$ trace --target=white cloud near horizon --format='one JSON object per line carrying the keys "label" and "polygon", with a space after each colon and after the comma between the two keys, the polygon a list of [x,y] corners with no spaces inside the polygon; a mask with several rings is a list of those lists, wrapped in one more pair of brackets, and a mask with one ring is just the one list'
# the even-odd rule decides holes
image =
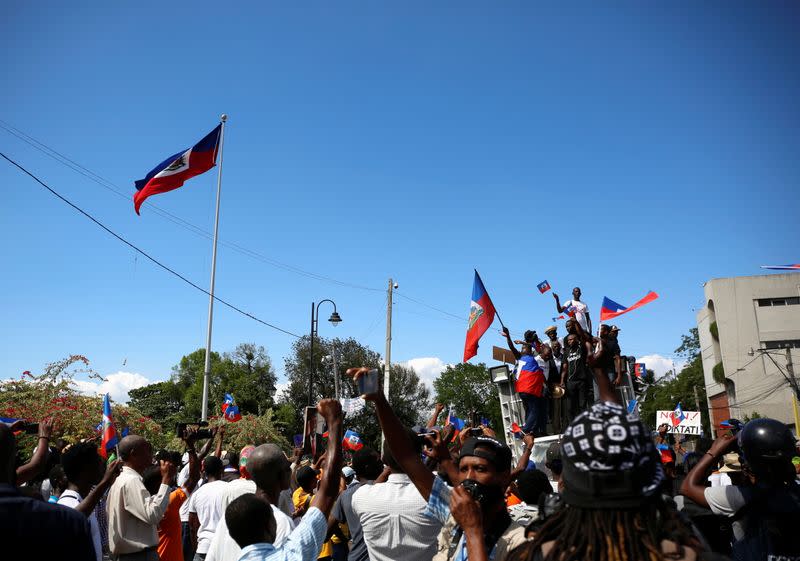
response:
{"label": "white cloud near horizon", "polygon": [[439,357],[418,357],[399,363],[405,366],[412,368],[417,374],[425,385],[433,392],[433,381],[438,377],[441,372],[447,368],[448,364],[444,363]]}
{"label": "white cloud near horizon", "polygon": [[74,380],[73,383],[80,392],[86,395],[101,395],[109,393],[113,401],[119,403],[127,403],[129,399],[128,391],[142,387],[151,383],[145,376],[137,373],[119,371],[105,376],[105,381],[100,382],[91,380],[87,381],[78,380]]}
{"label": "white cloud near horizon", "polygon": [[661,378],[673,370],[673,362],[676,374],[681,372],[686,364],[686,360],[680,359],[676,360],[668,358],[658,354],[652,354],[635,358],[637,363],[644,363],[646,368],[654,371],[656,380]]}

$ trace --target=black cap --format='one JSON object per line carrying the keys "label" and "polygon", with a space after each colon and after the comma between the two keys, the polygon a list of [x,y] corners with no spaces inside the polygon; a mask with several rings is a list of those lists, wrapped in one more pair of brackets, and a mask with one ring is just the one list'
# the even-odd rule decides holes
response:
{"label": "black cap", "polygon": [[467,439],[462,446],[459,458],[470,456],[480,457],[489,461],[494,465],[497,471],[509,471],[511,467],[512,456],[510,448],[493,438],[485,436],[478,436]]}

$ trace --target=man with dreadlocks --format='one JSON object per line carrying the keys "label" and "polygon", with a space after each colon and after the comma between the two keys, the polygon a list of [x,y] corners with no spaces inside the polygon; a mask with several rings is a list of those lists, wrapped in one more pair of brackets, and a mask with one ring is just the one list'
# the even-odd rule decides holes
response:
{"label": "man with dreadlocks", "polygon": [[[665,559],[698,560],[699,542],[674,511],[664,503],[658,491],[664,474],[649,431],[619,404],[610,380],[603,374],[594,376],[598,385],[600,401],[574,419],[563,435],[561,448],[564,508],[553,514],[537,531],[533,538],[512,552],[509,561],[552,561],[575,560],[606,561],[660,561]],[[469,561],[482,560],[470,552]]]}

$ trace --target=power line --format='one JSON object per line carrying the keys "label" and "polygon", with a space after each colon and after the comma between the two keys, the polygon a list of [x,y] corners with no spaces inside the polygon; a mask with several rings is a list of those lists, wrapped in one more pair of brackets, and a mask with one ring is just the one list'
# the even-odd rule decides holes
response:
{"label": "power line", "polygon": [[[196,284],[181,274],[164,264],[118,234],[106,226],[87,212],[82,209],[61,195],[21,165],[4,154],[0,151],[0,156],[40,184],[52,194],[89,219],[108,233],[136,251],[158,266],[172,274],[191,286],[207,295],[211,296],[209,292]],[[241,314],[271,328],[297,338],[301,338],[301,336],[274,325],[255,316],[216,296],[213,296],[215,300]]]}

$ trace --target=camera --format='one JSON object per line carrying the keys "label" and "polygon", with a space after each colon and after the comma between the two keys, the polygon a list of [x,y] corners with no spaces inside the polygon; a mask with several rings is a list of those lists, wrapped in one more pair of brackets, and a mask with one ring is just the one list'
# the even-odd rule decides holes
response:
{"label": "camera", "polygon": [[472,497],[472,498],[480,503],[482,503],[484,499],[484,495],[480,484],[472,479],[467,479],[462,481],[461,485]]}
{"label": "camera", "polygon": [[159,461],[163,460],[168,461],[179,467],[181,464],[182,456],[179,452],[162,449],[155,456],[155,460]]}
{"label": "camera", "polygon": [[[199,421],[195,423],[176,423],[176,435],[182,439],[186,437],[186,430],[188,426],[199,427],[208,427],[208,421]],[[212,438],[213,435],[210,429],[200,429],[196,431],[195,436],[198,439],[205,439]]]}

